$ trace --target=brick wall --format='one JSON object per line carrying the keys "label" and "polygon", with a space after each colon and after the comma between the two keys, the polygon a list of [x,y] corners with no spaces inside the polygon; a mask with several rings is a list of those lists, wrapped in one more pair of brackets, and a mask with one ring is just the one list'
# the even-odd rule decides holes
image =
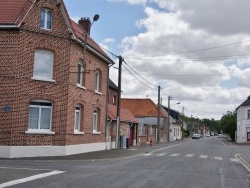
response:
{"label": "brick wall", "polygon": [[[0,31],[0,51],[1,55],[0,66],[0,81],[1,85],[0,90],[0,103],[1,107],[0,112],[0,145],[13,145],[17,146],[34,145],[66,145],[99,142],[104,142],[104,137],[106,118],[106,98],[108,71],[108,65],[104,62],[88,52],[86,56],[87,60],[87,69],[91,70],[86,76],[85,89],[78,88],[76,85],[77,79],[77,74],[72,72],[77,72],[77,61],[83,58],[83,47],[69,39],[69,31],[61,11],[61,7],[56,6],[55,0],[48,0],[46,1],[37,1],[34,7],[29,13],[20,28],[20,30],[12,30]],[[42,99],[51,101],[53,105],[52,112],[52,129],[55,133],[54,135],[32,134],[26,134],[28,123],[28,113],[30,101],[36,99]],[[34,51],[37,49],[47,49],[52,51],[54,55],[53,78],[56,82],[49,82],[33,80]],[[40,7],[46,7],[51,9],[53,13],[52,31],[40,30],[39,26],[40,12]],[[74,112],[76,104],[81,104],[83,107],[81,130],[85,135],[74,135]],[[99,130],[102,134],[92,135],[93,125],[93,110],[96,106],[100,111],[100,119],[99,117],[100,126]],[[94,69],[101,69],[101,94],[96,94],[94,90]],[[11,112],[4,112],[3,106],[11,106]]]}
{"label": "brick wall", "polygon": [[[116,105],[117,105],[117,101],[118,97],[117,91],[111,88],[109,88],[109,99],[108,103],[112,105]],[[116,96],[116,99],[115,104],[113,102],[113,96]]]}

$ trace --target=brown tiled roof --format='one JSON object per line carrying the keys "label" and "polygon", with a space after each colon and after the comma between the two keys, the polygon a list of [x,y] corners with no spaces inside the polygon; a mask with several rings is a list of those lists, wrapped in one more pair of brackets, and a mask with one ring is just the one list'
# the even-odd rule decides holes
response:
{"label": "brown tiled roof", "polygon": [[[19,27],[20,24],[23,20],[32,6],[34,4],[35,0],[1,0],[0,5],[0,25]],[[63,0],[62,1],[62,5],[64,12],[65,10],[66,21],[69,27],[72,31],[75,37],[83,42],[85,41],[85,32],[83,28],[78,24],[73,21],[69,16]],[[88,34],[87,38],[87,42],[88,46],[89,46],[101,55],[110,63],[114,63],[110,58],[100,47]]]}
{"label": "brown tiled roof", "polygon": [[[130,99],[122,98],[121,101],[121,105],[124,109],[125,108],[129,109],[134,116],[139,117],[154,117],[158,116],[158,109],[156,104],[150,99]],[[167,114],[161,110],[160,112],[160,116],[163,117],[167,117]]]}
{"label": "brown tiled roof", "polygon": [[[121,108],[120,115],[120,121],[127,122],[129,122],[138,123],[137,117],[136,119],[131,112],[127,109],[123,108]],[[111,119],[117,119],[117,106],[113,105],[110,105],[109,103],[108,108],[108,118]]]}
{"label": "brown tiled roof", "polygon": [[24,18],[29,10],[33,4],[34,0],[1,0],[0,5],[0,24],[9,25],[14,25],[18,26]]}
{"label": "brown tiled roof", "polygon": [[[70,20],[72,27],[75,37],[83,42],[85,42],[85,36],[86,32],[84,30],[80,25],[76,23],[71,19]],[[113,63],[113,62],[109,57],[92,38],[88,35],[87,36],[87,44],[91,47],[97,51],[103,56]]]}

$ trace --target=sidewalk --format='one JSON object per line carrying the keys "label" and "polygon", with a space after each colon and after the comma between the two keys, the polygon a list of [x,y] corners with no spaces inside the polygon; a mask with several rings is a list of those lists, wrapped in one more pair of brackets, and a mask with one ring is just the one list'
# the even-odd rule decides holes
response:
{"label": "sidewalk", "polygon": [[249,153],[243,152],[245,153],[239,153],[235,155],[235,156],[240,162],[248,171],[249,173],[250,171],[250,150]]}
{"label": "sidewalk", "polygon": [[188,139],[186,140],[182,140],[170,142],[162,142],[158,144],[156,143],[151,146],[149,144],[145,144],[137,146],[132,146],[128,148],[124,149],[114,150],[106,150],[91,152],[79,154],[63,156],[40,157],[29,157],[21,158],[1,159],[2,160],[98,160],[115,159],[132,157],[134,156],[161,150],[166,148],[169,147],[173,147],[182,143],[186,141],[188,141]]}

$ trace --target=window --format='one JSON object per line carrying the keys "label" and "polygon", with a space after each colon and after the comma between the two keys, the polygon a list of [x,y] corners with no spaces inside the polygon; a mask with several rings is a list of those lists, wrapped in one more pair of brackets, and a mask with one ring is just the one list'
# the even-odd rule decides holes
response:
{"label": "window", "polygon": [[40,26],[42,29],[46,29],[51,30],[52,26],[52,12],[50,10],[46,9],[42,9],[41,12]]}
{"label": "window", "polygon": [[78,66],[77,80],[77,84],[80,86],[84,85],[83,84],[83,73],[84,71],[83,64],[84,63],[80,62],[79,61]]}
{"label": "window", "polygon": [[31,101],[29,106],[29,110],[28,129],[31,130],[40,130],[51,131],[51,127],[52,111],[52,103],[48,101]]}
{"label": "window", "polygon": [[100,133],[99,131],[98,133],[99,123],[99,110],[96,108],[95,107],[93,114],[93,133],[101,134]]}
{"label": "window", "polygon": [[146,131],[145,127],[146,126],[142,125],[140,126],[139,127],[139,135],[145,135],[146,134],[145,130]]}
{"label": "window", "polygon": [[52,52],[43,50],[36,50],[35,52],[34,63],[33,78],[35,78],[43,80],[52,80],[53,78],[53,58],[54,54]]}
{"label": "window", "polygon": [[149,129],[149,133],[150,135],[154,135],[154,128],[151,126]]}
{"label": "window", "polygon": [[95,91],[99,92],[100,90],[100,71],[96,71],[95,74]]}
{"label": "window", "polygon": [[112,102],[115,106],[116,104],[116,96],[114,95],[112,99]]}
{"label": "window", "polygon": [[75,108],[75,116],[74,127],[74,131],[80,131],[81,117],[81,106],[79,105],[78,104]]}
{"label": "window", "polygon": [[248,110],[247,113],[247,118],[250,119],[250,110]]}

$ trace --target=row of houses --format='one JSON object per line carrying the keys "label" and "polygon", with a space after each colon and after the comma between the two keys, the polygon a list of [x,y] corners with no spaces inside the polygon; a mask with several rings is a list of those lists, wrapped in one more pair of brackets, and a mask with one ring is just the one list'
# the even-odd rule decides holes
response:
{"label": "row of houses", "polygon": [[[6,158],[40,156],[60,156],[115,148],[117,132],[116,126],[117,96],[117,86],[109,78],[109,67],[113,65],[113,61],[90,36],[91,21],[87,18],[82,18],[77,22],[73,21],[69,16],[63,0],[2,0],[0,8],[0,50],[1,54],[0,63],[0,143],[0,157]],[[160,141],[167,141],[169,134],[172,140],[182,138],[180,121],[172,117],[170,121],[171,127],[167,127],[168,114],[166,108],[161,106],[160,117],[160,130],[157,129],[157,105],[150,99],[121,99],[121,116],[119,137],[126,138],[126,147],[146,143],[157,140],[157,131],[160,131]]]}

